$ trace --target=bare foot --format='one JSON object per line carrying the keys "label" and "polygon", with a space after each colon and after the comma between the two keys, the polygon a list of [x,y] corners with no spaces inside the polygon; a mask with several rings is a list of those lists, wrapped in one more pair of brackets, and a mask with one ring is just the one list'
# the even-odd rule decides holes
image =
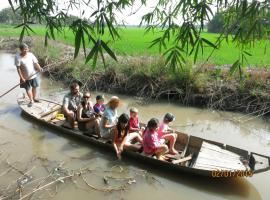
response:
{"label": "bare foot", "polygon": [[161,157],[160,155],[157,159],[159,160],[166,161],[165,157],[161,155]]}
{"label": "bare foot", "polygon": [[173,149],[169,151],[169,153],[174,155],[179,154],[177,153],[179,152],[174,149]]}

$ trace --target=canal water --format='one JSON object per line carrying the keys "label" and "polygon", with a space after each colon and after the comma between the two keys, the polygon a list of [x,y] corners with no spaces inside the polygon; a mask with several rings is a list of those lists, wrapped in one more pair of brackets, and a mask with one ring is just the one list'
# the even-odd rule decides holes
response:
{"label": "canal water", "polygon": [[[17,97],[21,96],[24,90],[17,88],[0,99],[0,199],[19,199],[25,197],[32,199],[53,199],[58,200],[63,199],[68,200],[74,199],[78,200],[85,199],[120,199],[124,200],[151,199],[159,200],[168,199],[175,199],[188,200],[193,199],[208,200],[212,199],[219,200],[227,199],[238,200],[244,199],[257,200],[270,198],[270,172],[264,172],[249,178],[222,179],[206,178],[167,171],[162,171],[127,158],[117,160],[115,154],[63,135],[54,130],[36,124],[22,114],[16,102]],[[136,106],[139,110],[140,120],[144,122],[155,116],[161,120],[165,112],[171,112],[175,114],[176,118],[172,125],[178,130],[183,132],[234,146],[266,155],[270,155],[270,127],[269,120],[236,113],[215,111],[182,106],[166,101],[153,102],[149,105],[139,99],[120,95],[122,103],[118,113],[127,112],[131,106]],[[19,79],[14,64],[14,55],[0,52],[0,93],[2,94],[17,83]],[[60,101],[67,90],[67,87],[48,78],[41,77],[41,87],[39,92],[40,96]],[[104,94],[107,99],[113,94]],[[99,92],[93,91],[93,97]]]}

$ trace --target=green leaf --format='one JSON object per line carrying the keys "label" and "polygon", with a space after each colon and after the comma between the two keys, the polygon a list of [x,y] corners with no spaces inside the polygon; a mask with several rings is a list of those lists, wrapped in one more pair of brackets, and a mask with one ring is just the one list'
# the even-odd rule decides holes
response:
{"label": "green leaf", "polygon": [[94,46],[91,50],[86,58],[85,64],[89,62],[89,60],[91,60],[93,58],[94,54],[98,52],[98,42],[96,42]]}
{"label": "green leaf", "polygon": [[49,31],[50,29],[50,33],[54,41],[55,39],[54,30],[52,26],[50,26]]}
{"label": "green leaf", "polygon": [[45,44],[43,45],[48,46],[48,40],[50,37],[48,31],[46,31],[45,38]]}
{"label": "green leaf", "polygon": [[11,0],[8,0],[9,3],[12,9],[13,13],[15,13],[15,10],[13,4]]}
{"label": "green leaf", "polygon": [[241,61],[237,60],[235,62],[231,67],[229,72],[230,76],[234,74],[236,70],[239,66],[240,62]]}
{"label": "green leaf", "polygon": [[113,51],[108,47],[106,43],[104,43],[101,39],[101,45],[108,54],[116,61],[117,61],[117,59]]}
{"label": "green leaf", "polygon": [[98,55],[98,50],[97,50],[94,55],[93,60],[93,65],[92,63],[93,69],[95,69],[97,61]]}
{"label": "green leaf", "polygon": [[196,46],[196,48],[194,56],[194,63],[196,63],[199,49],[199,42]]}
{"label": "green leaf", "polygon": [[24,36],[25,30],[26,29],[25,26],[24,26],[20,34],[20,36],[19,41],[22,42]]}
{"label": "green leaf", "polygon": [[18,28],[25,25],[23,22],[22,24],[20,24],[14,27],[14,28]]}
{"label": "green leaf", "polygon": [[26,28],[28,29],[33,33],[35,33],[33,29],[27,24],[25,24]]}
{"label": "green leaf", "polygon": [[101,58],[102,58],[102,61],[105,68],[106,66],[105,60],[102,49],[99,45],[98,51],[99,50]]}
{"label": "green leaf", "polygon": [[211,47],[215,49],[217,48],[217,46],[208,40],[204,38],[201,38],[203,42],[210,46]]}
{"label": "green leaf", "polygon": [[246,51],[244,51],[245,54],[249,56],[252,56],[252,54]]}
{"label": "green leaf", "polygon": [[78,55],[79,51],[82,37],[83,34],[82,29],[78,29],[76,33],[75,40],[75,47],[74,60]]}

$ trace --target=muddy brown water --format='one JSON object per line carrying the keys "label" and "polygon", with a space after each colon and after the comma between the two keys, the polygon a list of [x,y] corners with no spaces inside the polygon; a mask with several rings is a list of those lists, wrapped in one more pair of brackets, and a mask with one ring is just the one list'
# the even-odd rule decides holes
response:
{"label": "muddy brown water", "polygon": [[[182,173],[176,174],[164,171],[162,172],[152,167],[125,158],[118,161],[113,153],[100,149],[72,138],[63,136],[55,131],[36,124],[25,116],[21,115],[21,111],[17,105],[16,98],[24,92],[21,88],[17,88],[7,95],[0,99],[0,198],[17,199],[33,192],[31,199],[106,199],[219,199],[231,199],[235,200],[246,199],[254,200],[261,199],[269,199],[270,195],[269,185],[270,181],[270,172],[265,172],[249,178],[225,179],[213,179],[187,175]],[[259,118],[248,120],[253,117],[237,113],[220,112],[203,109],[183,107],[167,101],[146,104],[135,98],[124,96],[120,96],[123,101],[118,113],[129,111],[129,107],[134,106],[138,107],[141,121],[145,121],[154,116],[162,120],[163,113],[170,112],[175,113],[176,119],[172,125],[182,132],[221,142],[266,155],[270,155],[270,127],[269,120]],[[0,90],[1,94],[18,82],[18,77],[14,63],[14,55],[0,52]],[[41,81],[40,96],[49,97],[59,101],[66,91],[67,87],[42,76]],[[52,184],[55,180],[80,171],[81,175]],[[108,98],[113,94],[104,94]],[[109,193],[108,189],[116,189]],[[24,178],[27,183],[22,183]],[[93,96],[98,93],[94,91]],[[241,119],[241,123],[236,122]]]}

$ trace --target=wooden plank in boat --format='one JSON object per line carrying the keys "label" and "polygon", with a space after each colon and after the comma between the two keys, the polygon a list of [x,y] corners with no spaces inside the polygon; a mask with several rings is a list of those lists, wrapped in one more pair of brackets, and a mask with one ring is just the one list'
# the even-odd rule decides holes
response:
{"label": "wooden plank in boat", "polygon": [[201,148],[197,158],[196,161],[193,166],[194,168],[198,168],[200,169],[202,167],[211,169],[236,170],[245,170],[246,166],[241,162],[240,157],[240,156],[236,154],[223,149],[215,145],[208,143],[204,141]]}
{"label": "wooden plank in boat", "polygon": [[240,159],[240,158],[237,160],[223,159],[225,158],[220,157],[220,158],[210,155],[204,154],[200,154],[198,158],[203,160],[207,160],[211,162],[215,162],[228,163],[242,163]]}
{"label": "wooden plank in boat", "polygon": [[182,163],[188,161],[192,159],[192,155],[190,155],[188,156],[177,160],[173,160],[172,162],[173,164],[177,164]]}
{"label": "wooden plank in boat", "polygon": [[236,169],[240,170],[242,169],[246,169],[245,165],[241,163],[227,162],[221,161],[223,160],[211,160],[202,158],[198,158],[200,159],[197,159],[195,165],[194,163],[194,168],[198,168],[196,167],[200,165],[208,166],[206,165],[211,166],[215,166],[219,168],[225,168]]}
{"label": "wooden plank in boat", "polygon": [[211,149],[213,151],[220,152],[220,153],[228,155],[232,157],[239,157],[239,155],[235,153],[229,151],[225,149],[223,149],[218,146],[208,143],[204,141],[202,144],[202,148]]}
{"label": "wooden plank in boat", "polygon": [[234,162],[232,161],[236,161],[240,160],[240,156],[236,157],[234,157],[224,154],[220,152],[216,152],[208,149],[202,148],[200,152],[203,157],[209,157],[214,158],[219,160],[223,159],[221,160],[228,160]]}
{"label": "wooden plank in boat", "polygon": [[207,165],[199,164],[201,165],[197,165],[196,168],[197,169],[209,170],[210,171],[217,170],[221,170],[226,171],[224,170],[228,171],[241,170],[247,170],[245,169],[236,169],[223,166],[222,167],[216,166]]}
{"label": "wooden plank in boat", "polygon": [[29,101],[28,99],[22,99],[18,100],[20,107],[26,112],[38,118],[40,118],[43,112],[44,113],[49,112],[56,106],[60,107],[59,106],[59,105],[52,104],[52,103],[41,100],[40,101],[39,103],[35,103],[31,106],[33,107],[28,107]]}

